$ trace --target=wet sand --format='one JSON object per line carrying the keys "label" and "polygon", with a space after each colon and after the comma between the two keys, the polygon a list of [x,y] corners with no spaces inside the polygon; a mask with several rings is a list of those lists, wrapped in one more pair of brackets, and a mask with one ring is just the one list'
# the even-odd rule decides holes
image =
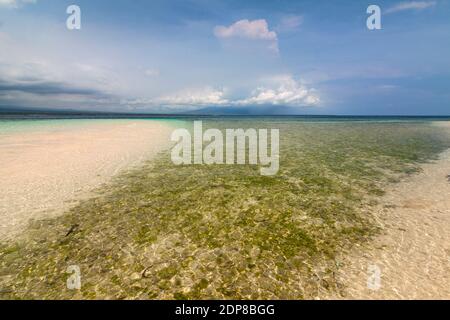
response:
{"label": "wet sand", "polygon": [[[409,177],[402,182],[391,186],[374,213],[382,232],[374,241],[366,246],[354,249],[350,255],[342,257],[339,263],[340,267],[336,278],[342,289],[342,293],[330,296],[324,292],[325,299],[450,299],[450,150],[443,153],[438,161],[425,164],[421,173]],[[377,280],[378,270],[381,277]]]}
{"label": "wet sand", "polygon": [[93,120],[83,122],[78,125],[69,125],[65,127],[51,125],[37,130],[11,132],[0,135],[0,177],[2,177],[0,185],[0,241],[12,240],[22,232],[31,219],[51,218],[63,213],[79,200],[89,196],[93,190],[121,171],[148,159],[168,146],[169,138],[172,128],[163,122],[154,121],[130,120],[110,121]]}

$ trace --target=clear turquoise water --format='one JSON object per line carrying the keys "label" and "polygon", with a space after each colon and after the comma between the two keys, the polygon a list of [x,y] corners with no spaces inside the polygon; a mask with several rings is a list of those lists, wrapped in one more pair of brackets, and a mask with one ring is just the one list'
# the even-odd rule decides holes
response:
{"label": "clear turquoise water", "polygon": [[69,126],[77,126],[82,125],[88,122],[90,120],[2,120],[0,123],[0,135],[1,133],[5,134],[19,132],[36,131],[47,130],[51,128],[58,129],[66,128]]}
{"label": "clear turquoise water", "polygon": [[164,123],[176,127],[180,125],[181,121],[173,119],[101,119],[59,119],[55,120],[0,120],[0,135],[5,135],[17,133],[38,132],[43,132],[41,131],[49,132],[69,130],[78,128],[84,126],[88,126],[98,124],[112,124],[117,123],[117,124],[129,122],[144,121],[155,121]]}

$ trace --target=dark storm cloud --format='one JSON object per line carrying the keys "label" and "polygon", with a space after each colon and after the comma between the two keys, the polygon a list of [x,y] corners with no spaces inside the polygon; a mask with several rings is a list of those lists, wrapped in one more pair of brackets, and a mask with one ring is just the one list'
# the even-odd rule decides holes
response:
{"label": "dark storm cloud", "polygon": [[40,95],[80,95],[84,96],[101,97],[106,95],[98,90],[67,85],[67,84],[55,82],[36,81],[22,82],[13,82],[0,79],[0,94],[3,94],[13,92],[17,92]]}

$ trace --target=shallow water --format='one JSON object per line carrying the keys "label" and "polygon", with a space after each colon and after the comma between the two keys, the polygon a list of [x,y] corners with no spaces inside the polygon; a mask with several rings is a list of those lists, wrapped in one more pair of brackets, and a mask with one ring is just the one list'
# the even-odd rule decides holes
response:
{"label": "shallow water", "polygon": [[118,173],[149,158],[159,150],[168,146],[168,139],[171,128],[162,121],[142,120],[45,120],[41,121],[16,121],[2,122],[0,128],[0,175],[2,179],[0,186],[0,239],[17,235],[31,219],[38,219],[55,216],[62,213],[70,207],[69,203],[73,203],[87,196],[88,192]]}
{"label": "shallow water", "polygon": [[48,132],[54,132],[77,129],[86,125],[103,124],[120,124],[129,123],[130,121],[137,122],[157,122],[176,126],[179,120],[173,119],[46,119],[18,119],[20,120],[2,119],[0,118],[0,135],[6,135],[6,134],[45,131]]}
{"label": "shallow water", "polygon": [[[446,129],[424,120],[408,122],[317,121],[235,118],[226,121],[222,118],[202,118],[205,128],[280,128],[281,159],[279,175],[272,177],[261,177],[257,166],[244,165],[176,166],[171,163],[169,153],[162,153],[156,160],[117,177],[114,181],[100,188],[94,197],[84,201],[59,218],[34,224],[28,231],[30,240],[4,247],[0,271],[11,276],[6,286],[28,290],[13,292],[13,297],[78,298],[154,298],[169,299],[216,298],[289,299],[316,298],[321,291],[341,291],[335,279],[336,257],[356,244],[368,242],[378,231],[369,209],[376,205],[386,186],[420,170],[420,164],[433,158],[450,146],[450,140]],[[85,283],[81,292],[69,292],[64,289],[67,263],[80,265]],[[75,227],[69,238],[64,236]],[[46,281],[39,281],[45,275]],[[192,118],[186,125],[191,126]]]}

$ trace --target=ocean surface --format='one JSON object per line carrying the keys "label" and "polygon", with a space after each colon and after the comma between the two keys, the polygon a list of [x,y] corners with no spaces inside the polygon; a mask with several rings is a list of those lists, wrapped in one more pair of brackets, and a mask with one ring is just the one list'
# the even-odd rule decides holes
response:
{"label": "ocean surface", "polygon": [[181,121],[190,121],[199,120],[216,122],[219,121],[252,121],[289,122],[289,121],[302,122],[407,122],[450,121],[450,116],[339,116],[297,115],[276,116],[272,115],[233,116],[229,115],[221,116],[195,115],[158,115],[136,114],[105,114],[101,113],[97,114],[93,113],[87,114],[67,113],[0,113],[0,133],[5,133],[29,130],[33,131],[46,128],[50,126],[55,130],[61,129],[65,129],[69,126],[78,126],[90,123],[94,120],[101,121],[142,120],[155,120],[162,121],[176,125]]}
{"label": "ocean surface", "polygon": [[[203,120],[203,128],[276,128],[280,130],[280,167],[276,176],[262,176],[258,165],[173,165],[169,150],[162,151],[153,158],[101,185],[95,195],[75,202],[71,208],[26,230],[26,241],[19,246],[0,245],[0,274],[12,275],[1,287],[22,289],[8,294],[7,298],[50,299],[104,298],[157,299],[312,299],[318,296],[318,290],[340,290],[335,276],[342,266],[335,262],[354,245],[362,247],[377,235],[379,224],[374,213],[379,203],[383,209],[405,206],[400,200],[382,202],[388,187],[421,170],[422,165],[438,159],[440,154],[450,148],[450,126],[442,121],[450,121],[450,117],[346,117],[290,116],[172,116],[105,118],[101,116],[86,118],[67,117],[53,118],[28,117],[0,120],[0,132],[15,132],[11,138],[25,139],[25,143],[11,143],[8,151],[0,154],[9,157],[9,164],[23,166],[14,171],[28,182],[36,157],[47,157],[35,171],[36,177],[28,190],[21,187],[3,161],[3,185],[10,193],[0,192],[4,199],[0,204],[13,199],[9,194],[26,194],[15,198],[18,209],[4,210],[15,217],[21,208],[27,214],[23,198],[34,204],[63,190],[64,183],[74,181],[66,177],[88,172],[98,174],[97,166],[80,167],[80,163],[114,164],[102,149],[122,140],[115,153],[121,160],[123,147],[129,147],[133,135],[144,144],[164,139],[155,132],[137,131],[141,122],[163,122],[190,127],[193,120]],[[66,282],[67,256],[78,264],[83,272],[83,291],[73,292],[65,289]],[[102,127],[101,122],[140,122],[135,126],[127,126],[124,132],[97,130],[78,130],[81,126]],[[19,160],[26,155],[19,148],[31,144],[29,162]],[[432,193],[439,193],[444,189],[432,183],[423,185]],[[417,202],[419,193],[406,188],[402,193]],[[67,166],[72,169],[58,170],[55,182],[48,178],[57,166]],[[45,130],[44,134],[23,134],[23,130]],[[411,230],[418,230],[424,220],[417,219]],[[446,185],[446,170],[436,175]],[[46,149],[56,145],[58,149],[49,156]],[[72,137],[69,144],[59,137],[66,134]],[[442,253],[440,241],[434,246]],[[0,137],[0,146],[9,137]],[[435,236],[435,229],[425,232]],[[34,199],[29,195],[39,190]],[[318,274],[325,282],[317,282]],[[140,279],[141,286],[136,286],[136,279]],[[53,134],[53,130],[68,130]],[[35,144],[43,147],[36,151]],[[410,259],[409,250],[404,257]],[[80,146],[70,150],[71,145]]]}
{"label": "ocean surface", "polygon": [[99,117],[95,118],[73,118],[69,117],[61,118],[47,118],[35,117],[13,118],[3,117],[0,114],[0,135],[5,135],[17,133],[36,132],[42,131],[51,132],[56,132],[79,128],[87,125],[91,125],[95,122],[105,124],[118,124],[125,123],[132,119],[134,121],[154,121],[163,122],[174,126],[180,120],[169,118],[150,118],[146,119],[142,118],[137,119],[129,118],[103,118]]}
{"label": "ocean surface", "polygon": [[433,121],[450,121],[450,115],[418,116],[384,115],[283,115],[269,114],[265,115],[251,114],[216,114],[212,113],[200,114],[158,114],[132,113],[92,112],[69,110],[19,110],[11,108],[0,107],[0,121],[5,120],[32,120],[73,119],[169,119],[187,120],[198,119],[222,119],[226,120],[235,119],[251,119],[272,120],[277,119],[301,121],[422,121],[426,120]]}

